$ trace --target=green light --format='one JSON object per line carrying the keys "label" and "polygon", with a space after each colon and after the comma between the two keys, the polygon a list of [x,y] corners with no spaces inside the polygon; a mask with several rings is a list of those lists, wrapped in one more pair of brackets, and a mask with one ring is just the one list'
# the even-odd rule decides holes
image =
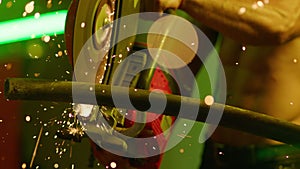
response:
{"label": "green light", "polygon": [[47,35],[50,36],[62,34],[64,33],[65,23],[67,12],[67,10],[61,10],[59,11],[58,11],[42,14],[37,18],[33,16],[17,19],[0,22],[0,45],[3,44],[15,42],[24,40],[28,40],[36,38],[40,38]]}

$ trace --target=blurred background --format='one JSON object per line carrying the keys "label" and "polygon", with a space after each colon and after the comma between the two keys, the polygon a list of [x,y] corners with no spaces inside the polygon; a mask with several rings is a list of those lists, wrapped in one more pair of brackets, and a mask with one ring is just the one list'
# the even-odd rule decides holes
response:
{"label": "blurred background", "polygon": [[[4,82],[6,78],[17,77],[43,79],[49,79],[59,81],[71,80],[72,76],[72,68],[68,59],[64,36],[65,16],[72,0],[0,0],[0,97],[0,102],[1,106],[0,115],[0,169],[29,168],[62,168],[71,169],[78,168],[82,169],[89,168],[104,168],[95,160],[91,151],[91,147],[87,139],[83,139],[81,143],[76,143],[69,140],[64,140],[57,137],[56,131],[62,127],[66,117],[64,112],[67,108],[71,107],[71,103],[46,102],[26,101],[11,101],[4,98]],[[198,136],[201,130],[201,124],[196,124],[192,131],[185,137],[181,143],[166,153],[162,164],[162,168],[190,168],[188,169],[197,168],[200,162],[200,156],[202,144],[198,144]],[[178,124],[184,124],[184,119],[183,122]]]}

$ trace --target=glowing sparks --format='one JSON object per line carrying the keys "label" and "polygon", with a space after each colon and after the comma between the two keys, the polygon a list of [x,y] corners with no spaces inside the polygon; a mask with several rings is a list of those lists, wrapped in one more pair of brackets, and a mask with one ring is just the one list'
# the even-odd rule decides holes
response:
{"label": "glowing sparks", "polygon": [[57,57],[62,57],[63,53],[62,51],[58,51],[57,55],[59,56]]}
{"label": "glowing sparks", "polygon": [[12,68],[12,64],[10,63],[8,63],[3,66],[7,69],[5,70],[11,70]]}
{"label": "glowing sparks", "polygon": [[8,1],[10,2],[7,2],[6,6],[7,8],[11,8],[13,4],[12,1]]}
{"label": "glowing sparks", "polygon": [[31,121],[31,117],[30,116],[26,116],[25,119],[26,122],[30,122]]}
{"label": "glowing sparks", "polygon": [[246,51],[246,46],[242,46],[242,50],[245,51]]}
{"label": "glowing sparks", "polygon": [[69,134],[74,135],[72,136],[78,135],[83,136],[84,134],[83,128],[79,127],[81,128],[68,128]]}
{"label": "glowing sparks", "polygon": [[209,95],[207,96],[206,96],[204,100],[205,104],[210,106],[211,105],[214,103],[214,97],[210,95]]}
{"label": "glowing sparks", "polygon": [[39,145],[43,130],[43,127],[41,127],[38,138],[36,142],[35,148],[32,156],[30,164],[30,168],[32,168],[33,163],[36,156],[37,151],[38,147],[38,145]]}
{"label": "glowing sparks", "polygon": [[298,59],[293,59],[293,63],[298,63]]}
{"label": "glowing sparks", "polygon": [[80,26],[81,28],[85,28],[86,25],[85,22],[82,22]]}
{"label": "glowing sparks", "polygon": [[257,3],[253,3],[255,4],[252,4],[252,9],[254,9],[254,10],[258,8],[258,7]]}
{"label": "glowing sparks", "polygon": [[[69,158],[72,158],[73,150],[72,146],[70,147]],[[76,167],[74,166],[76,165],[72,164],[72,168]]]}
{"label": "glowing sparks", "polygon": [[184,134],[177,134],[178,137],[185,138],[192,138],[192,136]]}
{"label": "glowing sparks", "polygon": [[39,77],[40,75],[40,73],[34,73],[34,77]]}
{"label": "glowing sparks", "polygon": [[48,136],[49,134],[49,132],[45,132],[45,136]]}
{"label": "glowing sparks", "polygon": [[246,8],[245,7],[241,7],[239,10],[238,14],[241,15],[245,13],[246,12]]}
{"label": "glowing sparks", "polygon": [[21,169],[26,169],[26,165],[27,167],[26,163],[23,163],[21,167],[23,168]]}
{"label": "glowing sparks", "polygon": [[224,152],[220,151],[217,153],[220,155],[224,155]]}
{"label": "glowing sparks", "polygon": [[264,7],[264,3],[261,1],[257,1],[257,5],[260,7]]}
{"label": "glowing sparks", "polygon": [[52,6],[52,0],[48,0],[47,3],[47,8],[51,8]]}
{"label": "glowing sparks", "polygon": [[55,168],[59,168],[59,164],[55,163],[53,167]]}
{"label": "glowing sparks", "polygon": [[27,3],[25,7],[25,12],[28,13],[29,13],[33,12],[34,8],[34,1],[30,1],[32,2]]}
{"label": "glowing sparks", "polygon": [[111,162],[110,165],[111,168],[116,168],[117,166],[116,162]]}
{"label": "glowing sparks", "polygon": [[38,12],[34,14],[34,18],[36,19],[40,18],[40,13]]}

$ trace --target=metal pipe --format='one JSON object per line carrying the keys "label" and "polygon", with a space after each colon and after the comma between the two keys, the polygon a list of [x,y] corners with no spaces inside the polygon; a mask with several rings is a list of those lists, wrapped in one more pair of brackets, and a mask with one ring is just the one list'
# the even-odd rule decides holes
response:
{"label": "metal pipe", "polygon": [[[155,97],[156,101],[160,101],[168,100],[163,114],[178,117],[180,108],[180,106],[186,106],[189,108],[199,108],[196,121],[205,122],[207,116],[210,109],[218,110],[224,108],[224,110],[221,121],[218,125],[243,131],[289,144],[295,144],[300,142],[300,126],[277,118],[256,112],[235,107],[216,103],[210,106],[207,105],[202,101],[198,99],[174,95],[166,94],[164,97],[159,94],[152,93],[151,95]],[[114,106],[114,102],[112,98],[111,87],[107,85],[68,81],[55,81],[18,78],[11,78],[6,80],[5,85],[5,95],[7,99],[14,100],[36,100],[45,101],[68,102],[74,102],[72,93],[72,89],[76,91],[76,95],[81,97],[76,99],[76,103],[89,104],[94,104],[110,106]],[[148,99],[151,92],[146,90],[136,89],[121,87],[115,87],[114,90],[117,91],[114,97],[125,98],[129,95],[132,105],[134,105],[137,110],[142,111],[148,110],[151,105]],[[195,120],[192,115],[187,112],[182,115],[180,113],[180,118]],[[160,110],[154,108],[150,110],[154,112],[160,112]],[[125,104],[121,108],[132,108]],[[90,90],[92,85],[95,87],[93,91]]]}

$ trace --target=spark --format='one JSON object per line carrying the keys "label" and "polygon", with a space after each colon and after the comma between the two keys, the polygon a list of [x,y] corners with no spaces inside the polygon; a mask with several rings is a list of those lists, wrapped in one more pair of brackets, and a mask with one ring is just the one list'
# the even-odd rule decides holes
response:
{"label": "spark", "polygon": [[74,128],[70,127],[68,128],[69,134],[70,134],[74,136],[78,134],[78,135],[83,136],[84,134],[84,132],[82,128]]}
{"label": "spark", "polygon": [[258,1],[257,4],[259,7],[264,7],[264,3],[262,1]]}
{"label": "spark", "polygon": [[116,168],[117,166],[116,162],[111,162],[110,165],[111,168]]}
{"label": "spark", "polygon": [[213,105],[214,101],[214,97],[210,95],[209,95],[207,96],[206,96],[204,100],[205,104],[210,106]]}
{"label": "spark", "polygon": [[185,138],[193,138],[191,136],[183,134],[177,134],[178,137]]}
{"label": "spark", "polygon": [[34,18],[36,19],[40,18],[40,13],[38,12],[34,14]]}
{"label": "spark", "polygon": [[55,168],[59,168],[59,164],[55,163],[53,167]]}
{"label": "spark", "polygon": [[28,13],[29,13],[33,12],[34,8],[34,1],[30,1],[32,2],[27,3],[25,7],[25,11]]}
{"label": "spark", "polygon": [[238,14],[239,12],[239,16],[240,15],[244,14],[246,12],[246,8],[245,7],[241,7],[239,10]]}
{"label": "spark", "polygon": [[85,22],[82,22],[80,26],[81,28],[85,28],[86,25]]}
{"label": "spark", "polygon": [[26,167],[26,163],[23,163],[21,167],[23,168],[21,169],[25,169]]}
{"label": "spark", "polygon": [[[70,149],[69,158],[72,158],[72,146],[71,144]],[[72,165],[73,167],[73,164]]]}
{"label": "spark", "polygon": [[298,62],[298,59],[293,59],[293,62],[296,63]]}
{"label": "spark", "polygon": [[42,126],[40,130],[39,134],[35,147],[31,160],[30,165],[30,167],[31,169],[36,155],[37,151],[41,136],[42,136],[43,126]]}
{"label": "spark", "polygon": [[244,52],[246,50],[246,46],[243,46],[242,49]]}
{"label": "spark", "polygon": [[30,122],[31,118],[30,116],[26,116],[25,118],[26,122]]}

